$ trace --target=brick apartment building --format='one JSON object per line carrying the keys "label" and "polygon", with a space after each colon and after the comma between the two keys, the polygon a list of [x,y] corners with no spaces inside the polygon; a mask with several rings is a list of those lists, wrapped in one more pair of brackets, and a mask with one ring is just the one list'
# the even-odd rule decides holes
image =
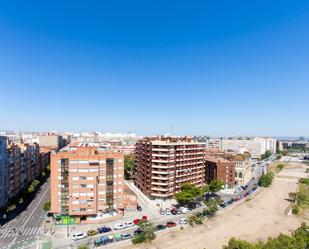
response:
{"label": "brick apartment building", "polygon": [[232,161],[216,155],[209,154],[206,156],[205,165],[205,176],[207,183],[211,182],[211,181],[216,179],[220,179],[224,182],[225,188],[231,188],[235,186],[235,163]]}
{"label": "brick apartment building", "polygon": [[105,213],[116,211],[123,209],[124,189],[124,157],[123,153],[116,151],[103,149],[93,144],[84,143],[76,145],[69,145],[58,152],[51,155],[51,189],[53,189],[51,196],[51,212],[55,214],[67,215],[68,214],[76,218],[77,222],[86,222]]}
{"label": "brick apartment building", "polygon": [[136,144],[135,153],[135,164],[134,183],[141,191],[151,198],[169,198],[179,191],[182,184],[188,182],[193,183],[197,186],[201,186],[205,184],[205,144],[196,142],[191,137],[170,137],[158,136],[156,137],[146,137],[140,140]]}
{"label": "brick apartment building", "polygon": [[41,151],[39,145],[36,143],[31,144],[23,143],[13,143],[6,138],[8,137],[0,137],[0,208],[4,208],[8,203],[12,199],[16,197],[37,177],[44,171],[49,163],[49,157],[50,153],[46,151]]}

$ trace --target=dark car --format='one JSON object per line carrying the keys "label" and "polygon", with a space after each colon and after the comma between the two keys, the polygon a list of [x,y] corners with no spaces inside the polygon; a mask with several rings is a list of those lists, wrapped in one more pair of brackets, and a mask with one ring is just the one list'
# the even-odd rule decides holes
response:
{"label": "dark car", "polygon": [[174,222],[167,222],[166,225],[166,227],[170,228],[171,227],[175,227],[177,224]]}
{"label": "dark car", "polygon": [[135,230],[133,234],[134,234],[134,236],[138,235],[142,233],[142,230],[139,228]]}
{"label": "dark car", "polygon": [[157,230],[158,231],[166,229],[166,226],[160,224],[159,226],[158,224],[156,228]]}
{"label": "dark car", "polygon": [[177,215],[177,210],[176,209],[172,209],[171,211],[172,215]]}
{"label": "dark car", "polygon": [[105,233],[110,232],[113,230],[109,227],[100,227],[96,230],[100,233]]}
{"label": "dark car", "polygon": [[142,211],[142,207],[139,205],[137,205],[137,209],[138,211]]}

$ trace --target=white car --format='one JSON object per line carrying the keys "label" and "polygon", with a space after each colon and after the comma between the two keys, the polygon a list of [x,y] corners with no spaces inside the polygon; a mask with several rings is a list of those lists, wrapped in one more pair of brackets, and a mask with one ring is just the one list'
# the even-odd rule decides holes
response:
{"label": "white car", "polygon": [[85,238],[88,236],[84,233],[80,232],[76,233],[74,233],[73,236],[72,235],[74,241],[80,240]]}
{"label": "white car", "polygon": [[166,211],[165,209],[165,214],[167,215],[171,215],[171,211],[167,209]]}
{"label": "white car", "polygon": [[131,227],[135,226],[134,225],[134,223],[130,222],[125,222],[124,225],[126,228]]}
{"label": "white car", "polygon": [[187,224],[187,219],[183,218],[182,218],[177,222],[180,224]]}
{"label": "white car", "polygon": [[119,224],[115,224],[114,226],[114,230],[119,230],[124,229],[127,227],[123,224],[117,223]]}
{"label": "white car", "polygon": [[185,208],[180,209],[183,214],[187,214],[189,211],[189,209],[184,207]]}

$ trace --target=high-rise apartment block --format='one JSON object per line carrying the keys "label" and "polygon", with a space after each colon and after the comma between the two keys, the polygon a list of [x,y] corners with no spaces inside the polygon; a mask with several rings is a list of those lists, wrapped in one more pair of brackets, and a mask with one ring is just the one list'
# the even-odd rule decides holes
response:
{"label": "high-rise apartment block", "polygon": [[5,207],[10,200],[18,196],[22,190],[23,190],[36,178],[44,171],[49,163],[49,152],[44,152],[40,151],[40,146],[36,143],[31,144],[21,143],[13,143],[6,138],[8,137],[0,137],[0,207]]}
{"label": "high-rise apartment block", "polygon": [[204,164],[205,158],[205,144],[196,142],[192,138],[186,137],[170,137],[159,136],[155,137],[146,137],[140,140],[136,143],[135,154],[135,164],[134,183],[143,193],[152,198],[169,198],[179,191],[183,183],[192,183],[197,186],[201,186],[205,184],[205,168]]}
{"label": "high-rise apartment block", "polygon": [[83,143],[76,145],[71,145],[64,148],[58,152],[54,152],[51,156],[51,189],[53,189],[51,196],[51,212],[55,214],[68,215],[75,217],[78,222],[88,221],[92,218],[108,212],[114,212],[123,209],[124,189],[124,156],[121,152],[103,149],[89,143]]}
{"label": "high-rise apartment block", "polygon": [[6,154],[7,146],[7,138],[3,136],[0,136],[0,209],[5,207],[7,204],[8,199],[7,190],[8,187],[7,182],[7,152]]}

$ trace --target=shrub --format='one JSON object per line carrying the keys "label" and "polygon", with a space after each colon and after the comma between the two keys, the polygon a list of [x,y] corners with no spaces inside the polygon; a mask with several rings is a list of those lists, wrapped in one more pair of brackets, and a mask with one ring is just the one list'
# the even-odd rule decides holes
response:
{"label": "shrub", "polygon": [[292,213],[296,215],[298,215],[300,211],[300,209],[298,205],[293,205],[292,208]]}
{"label": "shrub", "polygon": [[78,249],[89,249],[89,247],[85,245],[82,245],[78,246]]}
{"label": "shrub", "polygon": [[278,166],[277,164],[277,168],[280,172],[284,167],[284,165],[283,164],[279,164]]}
{"label": "shrub", "polygon": [[307,185],[309,185],[309,178],[301,178],[300,180],[299,178],[299,183]]}

